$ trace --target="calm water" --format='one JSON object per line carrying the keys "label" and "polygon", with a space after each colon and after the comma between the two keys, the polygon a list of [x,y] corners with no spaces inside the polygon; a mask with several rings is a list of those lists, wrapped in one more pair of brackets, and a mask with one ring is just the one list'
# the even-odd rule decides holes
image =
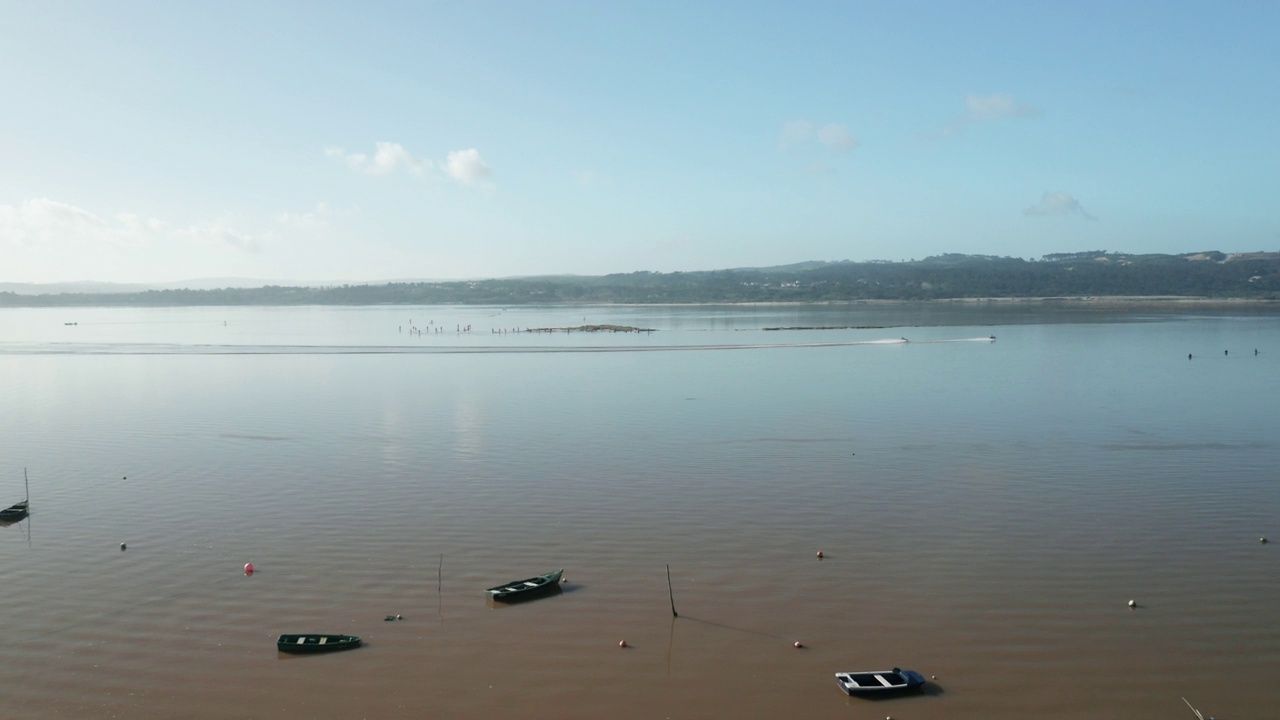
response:
{"label": "calm water", "polygon": [[[555,718],[1154,718],[1192,717],[1180,697],[1221,719],[1272,718],[1280,704],[1280,483],[1279,322],[1275,310],[1032,311],[1022,306],[785,307],[0,309],[0,505],[21,499],[28,469],[33,517],[0,530],[1,700],[6,718],[388,718],[521,716]],[[923,695],[882,702],[845,698],[832,673],[898,665],[936,677]],[[483,588],[563,566],[568,580],[561,594],[505,608],[485,602]],[[283,632],[346,632],[364,636],[367,647],[335,656],[278,656],[273,638]],[[654,328],[646,334],[493,332],[590,323]],[[672,619],[666,564],[679,617]]]}

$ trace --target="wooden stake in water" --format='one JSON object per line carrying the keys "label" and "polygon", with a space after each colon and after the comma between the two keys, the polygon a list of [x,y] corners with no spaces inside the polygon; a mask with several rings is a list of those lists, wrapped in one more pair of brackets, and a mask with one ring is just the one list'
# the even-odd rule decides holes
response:
{"label": "wooden stake in water", "polygon": [[672,589],[669,565],[667,563],[666,568],[669,591],[669,595],[673,617],[674,618],[678,617],[678,614],[674,605],[673,591]]}
{"label": "wooden stake in water", "polygon": [[24,484],[26,497],[26,501],[29,507],[29,481],[27,475],[27,470],[24,466]]}

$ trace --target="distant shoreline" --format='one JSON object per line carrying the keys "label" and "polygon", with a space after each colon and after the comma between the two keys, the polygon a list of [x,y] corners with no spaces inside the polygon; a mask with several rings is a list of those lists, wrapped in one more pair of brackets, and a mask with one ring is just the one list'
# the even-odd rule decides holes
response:
{"label": "distant shoreline", "polygon": [[1127,306],[1146,305],[1175,305],[1188,307],[1235,306],[1280,306],[1280,300],[1259,298],[1223,298],[1176,296],[1034,296],[1026,297],[943,298],[923,299],[867,299],[812,301],[691,302],[677,303],[623,303],[595,302],[573,303],[550,303],[547,305],[617,306],[649,306],[653,307],[676,306],[694,307],[703,306],[749,306],[885,305],[1001,304],[1005,305],[1030,304],[1053,305]]}
{"label": "distant shoreline", "polygon": [[923,299],[865,299],[798,301],[610,302],[606,301],[552,301],[540,303],[526,303],[392,302],[306,302],[180,303],[102,302],[20,302],[0,305],[0,309],[118,308],[245,307],[375,307],[379,306],[494,307],[510,308],[529,307],[714,307],[893,306],[989,305],[994,306],[1121,308],[1151,307],[1206,308],[1280,307],[1280,299],[1248,298],[1168,296],[1037,296],[1030,297],[939,298]]}

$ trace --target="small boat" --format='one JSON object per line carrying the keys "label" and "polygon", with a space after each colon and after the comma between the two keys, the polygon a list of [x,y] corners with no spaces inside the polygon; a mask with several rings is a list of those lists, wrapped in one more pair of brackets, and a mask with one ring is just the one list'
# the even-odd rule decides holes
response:
{"label": "small boat", "polygon": [[842,673],[836,673],[835,677],[842,690],[849,695],[877,695],[905,691],[918,688],[926,682],[925,677],[914,671],[894,668],[887,671],[869,671]]}
{"label": "small boat", "polygon": [[278,650],[282,652],[295,653],[317,653],[343,650],[355,648],[361,645],[362,641],[359,636],[331,634],[281,634],[277,641]]}
{"label": "small boat", "polygon": [[24,500],[0,511],[0,522],[13,523],[25,519],[29,513],[29,501]]}
{"label": "small boat", "polygon": [[557,588],[564,570],[560,570],[535,577],[514,581],[495,587],[487,589],[486,593],[494,600],[512,600],[537,594],[552,588]]}

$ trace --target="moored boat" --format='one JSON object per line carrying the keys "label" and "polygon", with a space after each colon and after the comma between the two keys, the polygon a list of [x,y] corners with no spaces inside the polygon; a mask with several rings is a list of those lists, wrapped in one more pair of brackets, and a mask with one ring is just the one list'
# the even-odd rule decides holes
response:
{"label": "moored boat", "polygon": [[891,670],[884,670],[836,673],[835,676],[840,687],[847,695],[874,695],[901,692],[918,688],[926,682],[924,676],[914,671],[895,668]]}
{"label": "moored boat", "polygon": [[511,600],[531,596],[558,587],[564,569],[553,572],[521,580],[512,581],[499,586],[487,589],[486,593],[494,600]]}
{"label": "moored boat", "polygon": [[29,513],[29,501],[24,500],[0,511],[0,522],[13,523],[25,519]]}
{"label": "moored boat", "polygon": [[281,634],[277,641],[278,650],[282,652],[295,653],[314,653],[327,652],[350,649],[360,646],[362,642],[361,638],[357,636],[334,634]]}

